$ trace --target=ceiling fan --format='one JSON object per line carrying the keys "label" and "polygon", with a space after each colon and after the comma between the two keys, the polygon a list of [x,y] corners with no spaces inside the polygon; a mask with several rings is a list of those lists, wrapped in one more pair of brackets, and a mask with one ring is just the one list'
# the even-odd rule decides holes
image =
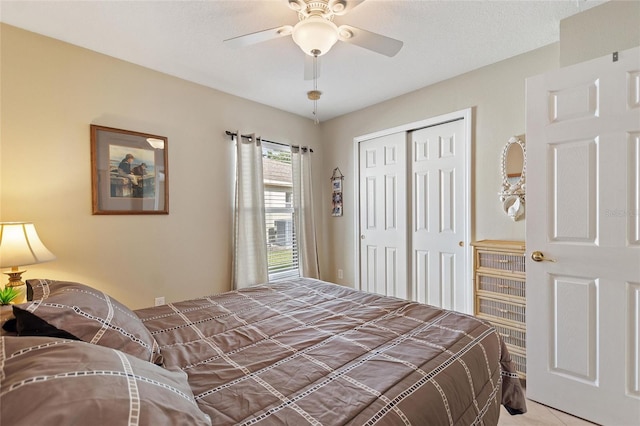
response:
{"label": "ceiling fan", "polygon": [[346,14],[365,0],[287,0],[289,8],[297,12],[299,21],[296,25],[286,25],[224,40],[227,45],[233,47],[242,47],[282,37],[291,35],[295,43],[308,55],[316,58],[327,53],[338,40],[351,44],[391,57],[396,55],[403,46],[403,42],[392,38],[348,25],[337,26],[333,22],[334,16],[340,16]]}

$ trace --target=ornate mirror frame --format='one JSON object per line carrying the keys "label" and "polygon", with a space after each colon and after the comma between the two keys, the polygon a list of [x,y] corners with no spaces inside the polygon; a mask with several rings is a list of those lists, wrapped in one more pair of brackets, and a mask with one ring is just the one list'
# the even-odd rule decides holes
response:
{"label": "ornate mirror frame", "polygon": [[[524,137],[513,136],[509,139],[502,152],[501,161],[502,186],[499,194],[501,204],[502,202],[504,212],[514,221],[520,220],[524,217],[525,207],[526,183],[526,151]],[[515,182],[510,181],[507,171],[508,166],[507,161],[508,154],[510,149],[515,144],[519,145],[522,151],[523,162],[522,167],[522,171],[519,180]]]}

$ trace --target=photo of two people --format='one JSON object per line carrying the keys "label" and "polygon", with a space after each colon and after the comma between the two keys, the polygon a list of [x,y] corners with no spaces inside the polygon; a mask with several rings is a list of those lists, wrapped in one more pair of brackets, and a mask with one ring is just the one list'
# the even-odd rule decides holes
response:
{"label": "photo of two people", "polygon": [[155,180],[153,151],[116,145],[109,145],[109,156],[111,180],[111,197],[130,197],[135,198],[154,197],[155,191]]}

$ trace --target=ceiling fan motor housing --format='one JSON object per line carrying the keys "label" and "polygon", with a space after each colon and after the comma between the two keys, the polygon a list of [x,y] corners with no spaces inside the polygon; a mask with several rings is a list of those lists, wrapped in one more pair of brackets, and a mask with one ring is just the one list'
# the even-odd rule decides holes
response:
{"label": "ceiling fan motor housing", "polygon": [[291,9],[298,12],[300,21],[311,15],[316,14],[321,14],[324,18],[332,20],[334,15],[340,15],[346,12],[346,8],[347,4],[346,0],[289,0],[288,4]]}

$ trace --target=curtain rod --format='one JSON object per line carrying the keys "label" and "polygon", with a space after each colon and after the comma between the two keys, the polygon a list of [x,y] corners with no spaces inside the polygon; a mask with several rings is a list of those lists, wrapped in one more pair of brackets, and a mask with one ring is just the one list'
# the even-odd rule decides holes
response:
{"label": "curtain rod", "polygon": [[[291,145],[279,142],[272,141],[261,138],[260,138],[262,141],[268,143],[282,146],[286,146],[292,148],[302,149],[303,151],[308,150],[313,153],[313,149],[304,147],[302,147],[295,145]],[[232,137],[232,140],[239,135],[235,132],[228,131],[224,132],[228,135]],[[241,135],[242,138],[251,139],[251,135]]]}

